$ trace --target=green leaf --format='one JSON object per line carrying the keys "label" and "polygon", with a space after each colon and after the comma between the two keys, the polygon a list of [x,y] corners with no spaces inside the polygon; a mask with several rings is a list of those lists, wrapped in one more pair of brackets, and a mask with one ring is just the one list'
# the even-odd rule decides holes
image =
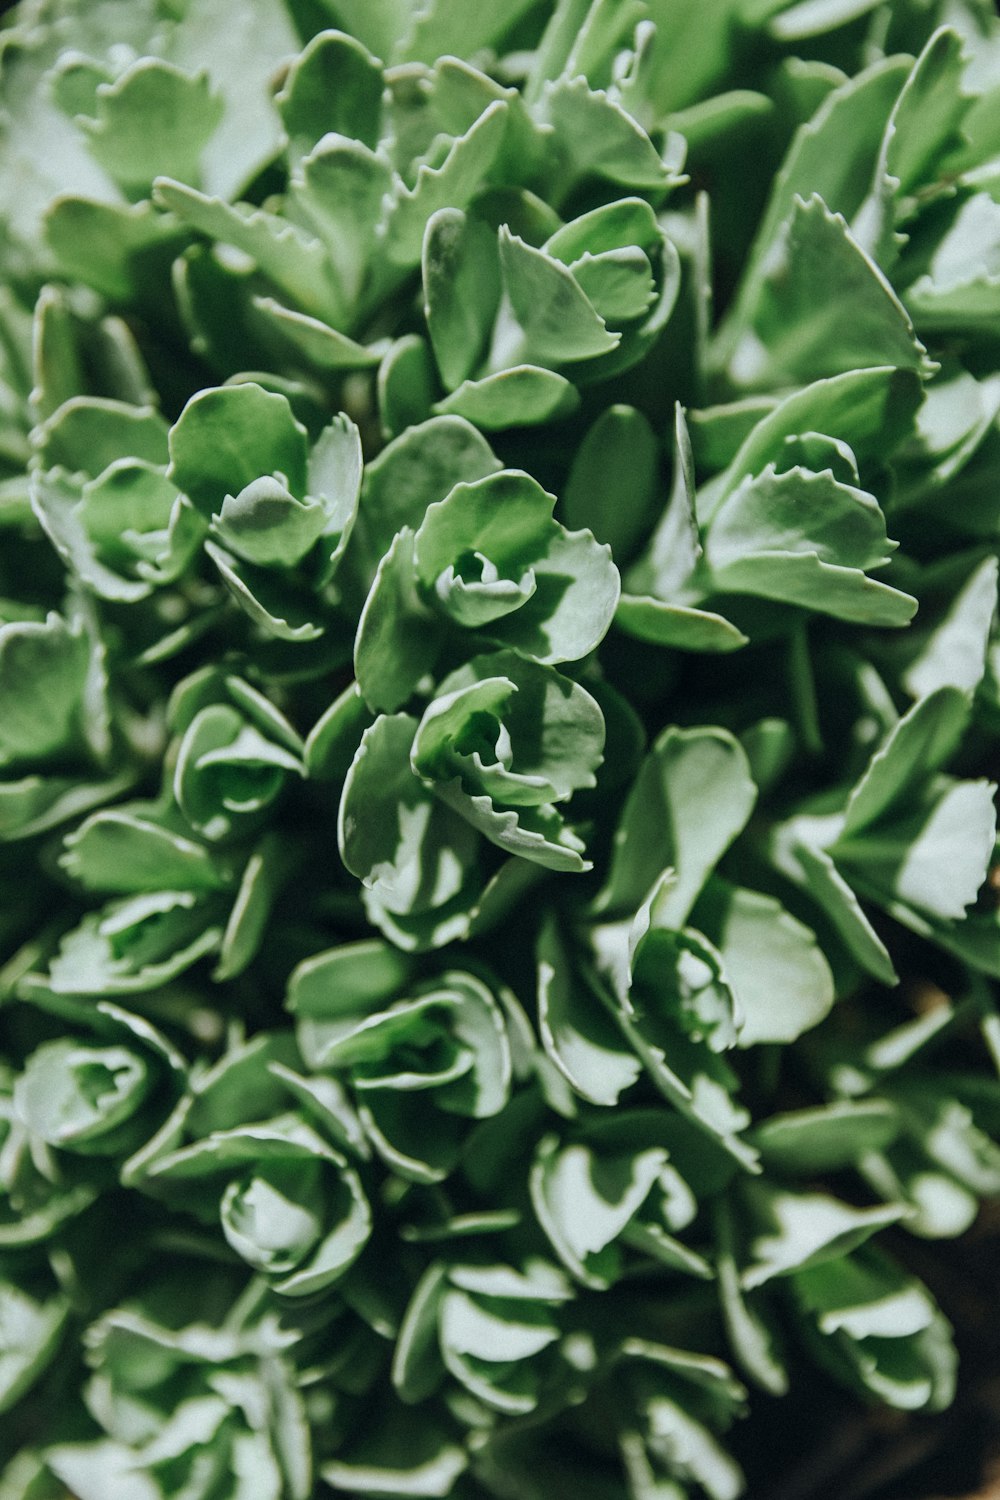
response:
{"label": "green leaf", "polygon": [[808,1175],[853,1166],[867,1153],[881,1150],[895,1139],[900,1129],[899,1113],[890,1100],[873,1098],[857,1101],[845,1101],[773,1115],[754,1129],[752,1138],[767,1165],[780,1171]]}
{"label": "green leaf", "polygon": [[550,365],[593,358],[617,348],[620,334],[610,332],[569,270],[551,255],[528,244],[502,226],[498,238],[500,265],[504,289],[521,334],[516,344],[518,358]]}
{"label": "green leaf", "polygon": [[377,146],[381,127],[383,80],[381,68],[364,45],[354,37],[338,31],[324,31],[313,37],[295,61],[276,99],[294,153],[304,155],[327,133],[353,137],[372,150]]}
{"label": "green leaf", "polygon": [[832,211],[852,221],[871,185],[872,165],[887,121],[907,75],[908,61],[901,57],[883,57],[854,77],[843,79],[825,98],[811,119],[799,128],[772,186],[765,214],[761,219],[736,299],[717,336],[717,356],[732,351],[757,301],[760,286],[767,273],[769,254],[791,212],[796,198],[817,192]]}
{"label": "green leaf", "polygon": [[25,621],[0,626],[0,765],[50,759],[59,752],[76,752],[83,747],[81,719],[87,708],[87,680],[92,651],[83,630],[71,627],[60,617],[52,613],[44,623]]}
{"label": "green leaf", "polygon": [[[905,310],[888,281],[851,234],[842,216],[832,212],[815,192],[806,201],[796,196],[790,215],[769,250],[766,268],[748,331],[733,352],[729,368],[733,380],[745,390],[776,384],[800,383],[835,374],[888,365],[926,375],[933,368]],[[841,317],[837,309],[849,303],[864,324],[864,336],[855,331],[860,325]],[[826,287],[823,298],[815,296],[818,284]]]}
{"label": "green leaf", "polygon": [[21,985],[26,995],[108,996],[139,993],[160,988],[217,947],[222,929],[216,922],[217,907],[201,903],[189,892],[161,892],[142,894],[113,902],[102,910],[88,915],[63,939],[44,976],[27,976]]}
{"label": "green leaf", "polygon": [[317,237],[276,214],[244,205],[232,205],[167,178],[158,178],[154,186],[154,201],[209,239],[231,246],[247,255],[267,278],[305,312],[336,325],[343,315],[341,295],[333,279],[324,247]]}
{"label": "green leaf", "polygon": [[372,572],[396,535],[405,525],[417,530],[430,503],[443,499],[458,482],[473,482],[503,467],[481,434],[462,416],[441,415],[407,429],[365,467],[358,525],[370,555]]}
{"label": "green leaf", "polygon": [[210,541],[205,541],[204,551],[214,564],[233,601],[265,635],[280,640],[298,643],[313,641],[323,634],[325,625],[316,623],[314,617],[320,607],[313,593],[275,578],[270,570],[240,561]]}
{"label": "green leaf", "polygon": [[340,802],[338,836],[341,857],[348,869],[366,884],[391,913],[406,914],[441,910],[453,902],[468,905],[470,870],[474,871],[476,836],[465,821],[436,798],[410,769],[410,752],[418,722],[405,714],[379,717],[364,735],[347,777]]}
{"label": "green leaf", "polygon": [[812,838],[807,823],[794,820],[777,829],[768,849],[777,868],[795,883],[806,889],[824,912],[851,953],[866,971],[884,984],[892,986],[899,981],[888,950],[862,909],[858,896],[838,869],[830,853]]}
{"label": "green leaf", "polygon": [[250,299],[251,315],[247,318],[249,331],[256,330],[255,337],[261,343],[274,346],[293,365],[305,365],[333,372],[370,368],[378,363],[378,353],[341,333],[321,319],[285,306],[273,297],[254,295]]}
{"label": "green leaf", "polygon": [[371,710],[393,712],[405,704],[435,664],[441,648],[445,625],[418,593],[416,572],[414,533],[407,526],[398,533],[380,563],[359,620],[354,655],[358,686]]}
{"label": "green leaf", "polygon": [[343,316],[353,325],[368,281],[372,276],[372,262],[384,196],[391,190],[392,175],[387,159],[362,141],[334,133],[324,133],[300,164],[300,175],[292,178],[288,200],[323,245]]}
{"label": "green leaf", "polygon": [[633,552],[648,525],[658,486],[658,454],[655,434],[644,414],[633,407],[616,403],[606,408],[588,430],[576,450],[564,490],[561,514],[567,526],[588,528],[599,541],[609,544],[619,560]]}
{"label": "green leaf", "polygon": [[295,495],[301,494],[306,484],[306,433],[293,415],[287,399],[251,383],[206,390],[190,399],[170,432],[170,477],[207,518],[220,509],[227,496],[235,495],[258,478],[281,475]]}
{"label": "green leaf", "polygon": [[133,810],[126,805],[93,813],[66,838],[60,864],[70,876],[88,890],[112,895],[172,888],[195,890],[221,889],[227,883],[226,874],[214,861],[209,850],[180,831],[153,819],[147,806],[139,803]]}
{"label": "green leaf", "polygon": [[221,703],[204,707],[194,718],[181,739],[174,776],[174,792],[179,806],[193,828],[210,840],[223,840],[256,825],[257,815],[266,810],[280,794],[289,773],[303,775],[301,760],[285,747],[266,737],[237,710]]}
{"label": "green leaf", "polygon": [[866,827],[860,834],[843,834],[833,847],[836,858],[857,880],[864,891],[878,899],[895,899],[945,919],[960,920],[974,901],[985,879],[994,853],[996,835],[995,782],[946,782],[940,789],[914,801],[901,816]]}
{"label": "green leaf", "polygon": [[419,1497],[423,1500],[442,1500],[452,1494],[468,1464],[468,1457],[464,1449],[424,1415],[393,1411],[377,1430],[349,1443],[336,1459],[326,1462],[320,1469],[322,1479],[335,1490],[347,1492],[353,1496],[392,1497]]}
{"label": "green leaf", "polygon": [[604,91],[592,89],[584,77],[562,78],[542,89],[540,114],[553,128],[559,151],[558,168],[551,172],[561,198],[579,181],[595,176],[625,188],[661,191],[682,180],[658,152],[641,126]]}
{"label": "green leaf", "polygon": [[476,380],[466,380],[446,397],[436,403],[434,409],[437,413],[459,415],[487,431],[501,431],[514,427],[539,425],[569,415],[579,403],[578,393],[568,379],[556,372],[529,364],[519,364]]}
{"label": "green leaf", "polygon": [[95,478],[123,456],[161,466],[168,461],[167,424],[152,406],[137,407],[126,402],[89,396],[75,396],[59,406],[36,431],[36,443],[46,467],[60,466]]}
{"label": "green leaf", "polygon": [[411,760],[415,772],[434,788],[434,792],[500,848],[537,861],[547,868],[577,870],[585,867],[580,843],[552,804],[568,799],[575,791],[595,785],[595,772],[603,756],[605,729],[599,705],[580,685],[545,666],[505,651],[477,658],[445,679],[438,695],[425,712],[414,738]]}
{"label": "green leaf", "polygon": [[917,699],[926,698],[939,689],[949,686],[970,693],[977,688],[984,675],[991,627],[997,606],[997,587],[1000,568],[996,558],[988,557],[975,566],[964,583],[950,600],[944,616],[929,632],[903,675],[906,688]]}
{"label": "green leaf", "polygon": [[824,1019],[834,1003],[834,979],[816,936],[769,895],[729,885],[717,877],[712,879],[695,905],[692,920],[718,948],[742,1020],[737,1044],[744,1048],[764,1043],[790,1043]]}
{"label": "green leaf", "polygon": [[615,614],[615,622],[625,633],[638,639],[684,651],[705,652],[730,652],[748,644],[749,638],[734,624],[717,613],[692,607],[666,603],[660,599],[625,592],[621,595]]}
{"label": "green leaf", "polygon": [[874,497],[859,488],[838,482],[829,470],[817,474],[796,466],[778,474],[770,464],[760,474],[744,482],[726,498],[714,514],[706,539],[706,559],[724,588],[727,578],[727,566],[760,552],[814,553],[824,562],[859,569],[876,568],[886,563],[895,545],[886,539],[884,515]]}
{"label": "green leaf", "polygon": [[496,237],[487,224],[456,209],[442,208],[428,220],[423,246],[422,269],[425,317],[441,377],[447,389],[453,390],[474,373],[484,355],[500,300],[500,274]]}
{"label": "green leaf", "polygon": [[945,686],[915,704],[898,722],[884,743],[874,754],[848,800],[841,838],[850,839],[881,818],[896,803],[903,801],[924,780],[942,767],[954,751],[963,732],[969,712],[968,696],[957,687]]}
{"label": "green leaf", "polygon": [[59,1292],[44,1299],[37,1299],[13,1282],[5,1282],[0,1287],[0,1325],[3,1329],[3,1347],[0,1353],[0,1412],[6,1412],[35,1384],[56,1354],[71,1310],[69,1300]]}
{"label": "green leaf", "polygon": [[489,104],[472,126],[452,141],[440,165],[435,168],[424,162],[418,168],[413,188],[397,179],[389,200],[383,251],[394,266],[407,267],[419,265],[426,223],[441,208],[464,209],[483,185],[503,143],[507,128],[508,106],[505,100],[499,99]]}
{"label": "green leaf", "polygon": [[678,879],[658,906],[658,919],[665,925],[682,925],[718,859],[747,822],[757,796],[743,748],[724,729],[667,729],[661,734],[635,780],[615,836],[610,876],[597,904],[600,911],[636,911],[663,870],[673,866]]}
{"label": "green leaf", "polygon": [[459,624],[477,626],[498,641],[548,664],[579,659],[596,646],[607,630],[617,602],[619,580],[608,548],[599,546],[589,532],[568,533],[552,517],[553,499],[526,473],[505,470],[474,483],[457,485],[444,500],[430,505],[415,538],[414,555],[418,575],[428,592],[433,589],[441,608]]}
{"label": "green leaf", "polygon": [[922,397],[921,385],[914,371],[881,366],[873,369],[862,368],[818,380],[788,395],[753,426],[723,474],[700,492],[698,510],[702,525],[709,522],[716,506],[748,476],[761,474],[768,464],[782,462],[787,438],[808,432],[831,433],[849,445],[859,462],[884,462],[904,435],[909,432]]}
{"label": "green leaf", "polygon": [[538,991],[539,1029],[544,1049],[576,1092],[595,1105],[614,1106],[622,1093],[634,1084],[641,1074],[641,1065],[592,986],[574,974],[568,953],[553,919],[547,918],[538,941]]}
{"label": "green leaf", "polygon": [[91,153],[130,196],[145,195],[155,175],[168,175],[193,184],[201,181],[200,164],[204,146],[224,115],[224,102],[213,90],[207,72],[191,74],[166,61],[143,57],[110,83],[98,85],[95,97],[95,118],[82,121]]}
{"label": "green leaf", "polygon": [[762,1183],[751,1183],[743,1188],[752,1217],[749,1241],[752,1260],[741,1277],[743,1288],[752,1290],[777,1276],[781,1276],[832,1260],[837,1261],[866,1240],[879,1229],[906,1216],[906,1208],[896,1204],[858,1209],[822,1193],[795,1193]]}
{"label": "green leaf", "polygon": [[715,1205],[715,1223],[718,1240],[716,1266],[721,1309],[727,1335],[737,1362],[745,1374],[763,1389],[776,1396],[783,1396],[788,1392],[790,1381],[775,1320],[769,1315],[767,1303],[760,1294],[748,1293],[742,1288],[734,1254],[732,1212],[724,1199],[717,1199]]}
{"label": "green leaf", "polygon": [[293,567],[313,548],[325,526],[326,516],[322,503],[310,497],[299,500],[276,478],[264,476],[253,481],[235,494],[227,495],[218,514],[213,516],[213,528],[224,544],[246,561],[254,564]]}
{"label": "green leaf", "polygon": [[621,1271],[621,1252],[612,1248],[649,1195],[666,1163],[668,1153],[661,1147],[615,1153],[595,1149],[596,1142],[563,1144],[551,1135],[540,1142],[529,1180],[533,1206],[542,1226],[566,1267],[589,1287],[601,1290],[614,1283]]}

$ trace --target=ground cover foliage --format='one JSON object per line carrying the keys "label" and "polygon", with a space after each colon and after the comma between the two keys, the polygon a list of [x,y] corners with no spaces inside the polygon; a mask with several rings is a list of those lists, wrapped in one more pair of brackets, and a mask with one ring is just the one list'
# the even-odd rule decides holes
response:
{"label": "ground cover foliage", "polygon": [[957,1363],[950,1323],[908,1265],[906,1245],[960,1236],[1000,1186],[1000,953],[994,797],[1000,717],[1000,28],[981,0],[499,0],[23,0],[4,17],[0,133],[0,932],[0,1497],[13,1500],[308,1500],[312,1495],[735,1500],[744,1485],[726,1430],[813,1367],[873,1403],[933,1413],[952,1401]]}

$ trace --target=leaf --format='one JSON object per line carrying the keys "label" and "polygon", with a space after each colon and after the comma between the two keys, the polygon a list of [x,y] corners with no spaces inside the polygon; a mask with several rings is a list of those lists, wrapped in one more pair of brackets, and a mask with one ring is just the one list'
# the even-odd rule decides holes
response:
{"label": "leaf", "polygon": [[321,1478],[335,1490],[361,1496],[386,1497],[428,1497],[432,1500],[440,1500],[452,1494],[468,1464],[467,1453],[435,1423],[428,1422],[425,1414],[394,1413],[387,1422],[379,1424],[377,1435],[370,1434],[347,1445],[337,1458],[324,1463],[320,1470]]}
{"label": "leaf", "polygon": [[872,163],[887,121],[907,75],[908,61],[901,57],[884,57],[852,78],[844,78],[826,97],[812,117],[799,127],[773,184],[734,303],[717,337],[717,359],[724,349],[729,356],[755,307],[771,249],[793,208],[795,197],[817,192],[832,211],[851,221],[863,202],[871,184]]}
{"label": "leaf", "polygon": [[227,882],[225,872],[215,863],[209,850],[180,832],[143,815],[148,811],[141,803],[133,810],[126,805],[93,813],[65,839],[60,864],[69,876],[88,890],[109,894],[158,891],[168,887],[199,890],[221,889]]}
{"label": "leaf", "polygon": [[254,958],[263,943],[274,904],[291,873],[294,862],[293,847],[284,846],[276,832],[265,837],[247,861],[236,894],[235,900],[220,943],[219,956],[213,975],[216,980],[229,980],[241,974]]}
{"label": "leaf", "polygon": [[858,1209],[822,1193],[795,1193],[760,1183],[744,1184],[744,1191],[753,1217],[750,1237],[751,1263],[741,1276],[742,1287],[750,1291],[775,1277],[840,1258],[866,1240],[880,1228],[905,1218],[907,1210],[898,1204]]}
{"label": "leaf", "polygon": [[858,896],[838,869],[830,853],[810,838],[806,827],[797,828],[794,820],[778,829],[770,844],[770,852],[776,866],[794,882],[804,887],[822,909],[851,953],[867,972],[884,984],[892,986],[899,982],[889,951],[862,909]]}
{"label": "leaf", "polygon": [[109,996],[140,993],[162,987],[217,947],[221,934],[214,905],[200,903],[188,892],[160,892],[136,895],[110,904],[101,911],[88,914],[62,941],[45,976],[29,976],[21,983],[26,995]]}
{"label": "leaf", "polygon": [[438,695],[425,712],[414,738],[411,760],[414,769],[438,795],[483,834],[506,851],[536,860],[547,868],[578,870],[586,867],[580,856],[583,847],[552,804],[568,799],[576,790],[593,786],[603,752],[605,729],[599,705],[580,685],[545,666],[507,651],[477,658],[445,679]]}
{"label": "leaf", "polygon": [[202,150],[224,115],[224,101],[213,91],[207,72],[192,74],[159,59],[143,58],[118,75],[112,83],[99,84],[95,96],[95,117],[83,121],[91,153],[130,196],[144,195],[156,175],[168,175],[194,184],[199,182]]}
{"label": "leaf", "polygon": [[568,533],[552,517],[553,499],[526,473],[505,470],[473,483],[457,485],[444,500],[430,505],[415,538],[414,553],[418,575],[428,593],[432,587],[440,605],[456,623],[479,627],[488,635],[545,664],[579,659],[596,646],[608,628],[618,598],[618,577],[608,548],[599,546],[589,532]]}
{"label": "leaf", "polygon": [[957,687],[945,686],[916,703],[898,722],[882,746],[877,750],[849,796],[841,838],[850,839],[879,819],[895,804],[903,800],[925,779],[943,766],[956,747],[964,729],[969,709],[967,696]]}
{"label": "leaf", "polygon": [[410,751],[418,721],[404,714],[379,717],[365,733],[344,785],[339,811],[338,836],[341,857],[348,869],[365,883],[394,914],[438,910],[457,898],[468,900],[469,871],[474,864],[476,840],[469,826],[428,791],[410,768]]}
{"label": "leaf", "polygon": [[[842,216],[831,212],[817,193],[805,200],[796,196],[790,215],[769,250],[766,270],[747,333],[732,354],[729,371],[741,388],[805,382],[830,375],[886,365],[928,374],[932,368],[906,311],[883,274],[855,240]],[[835,309],[849,303],[864,322],[864,337],[854,335],[857,325],[838,316]],[[818,284],[826,288],[823,298],[814,295]]]}
{"label": "leaf", "polygon": [[736,1045],[745,1048],[763,1043],[789,1043],[824,1019],[834,1003],[834,979],[815,935],[769,895],[729,885],[717,877],[711,879],[695,906],[691,919],[717,947],[742,1020]]}
{"label": "leaf", "polygon": [[997,587],[1000,568],[995,558],[986,558],[976,566],[951,600],[943,617],[930,631],[903,675],[905,686],[915,699],[926,698],[940,688],[951,686],[961,691],[972,692],[977,688],[985,672],[990,627],[997,608]]}
{"label": "leaf", "polygon": [[718,1199],[715,1206],[715,1223],[718,1242],[716,1264],[721,1310],[727,1334],[738,1364],[749,1378],[772,1395],[784,1396],[789,1388],[789,1376],[775,1320],[769,1315],[766,1300],[742,1289],[734,1253],[734,1233],[730,1208],[724,1200]]}
{"label": "leaf", "polygon": [[61,617],[51,613],[43,624],[27,620],[0,626],[0,765],[50,759],[59,751],[78,751],[83,748],[81,716],[86,712],[86,682],[91,656],[90,644],[81,629],[70,627]]}
{"label": "leaf", "polygon": [[252,382],[202,391],[190,399],[170,432],[170,477],[207,518],[220,509],[227,495],[235,495],[260,477],[281,475],[294,494],[301,494],[306,483],[306,433],[294,417],[286,399]]}
{"label": "leaf", "polygon": [[209,239],[230,245],[246,254],[272,282],[306,313],[337,325],[343,313],[339,291],[331,277],[325,252],[319,239],[277,215],[245,205],[232,205],[165,177],[154,183],[154,201]]}
{"label": "leaf", "polygon": [[893,898],[945,919],[961,920],[984,883],[994,851],[996,834],[995,783],[965,781],[947,783],[937,792],[918,800],[915,807],[893,820],[866,827],[861,834],[843,835],[833,847],[838,860],[875,899]]}
{"label": "leaf", "polygon": [[495,374],[464,382],[455,390],[434,405],[435,412],[460,416],[488,431],[501,431],[513,427],[537,425],[569,415],[579,403],[579,397],[573,385],[562,375],[535,365],[519,364]]}
{"label": "leaf", "polygon": [[371,263],[384,199],[392,185],[392,172],[384,154],[353,138],[354,128],[342,134],[324,133],[304,158],[289,187],[289,205],[319,239],[324,247],[343,316],[351,326],[357,320],[367,283],[373,275]]}
{"label": "leaf", "polygon": [[258,336],[262,342],[276,344],[292,364],[302,363],[331,371],[365,369],[378,364],[378,354],[330,326],[326,321],[285,306],[273,297],[254,295],[249,299],[253,315],[248,325],[259,329]]}
{"label": "leaf", "polygon": [[748,476],[761,474],[769,463],[780,463],[787,438],[806,432],[834,433],[848,445],[860,463],[872,460],[883,463],[910,428],[921,399],[921,386],[914,371],[880,367],[872,369],[863,368],[821,379],[791,393],[761,417],[746,436],[726,471],[698,494],[698,516],[703,525],[709,522],[717,504]]}
{"label": "leaf", "polygon": [[808,1175],[852,1166],[868,1153],[881,1150],[895,1139],[900,1129],[899,1112],[889,1099],[872,1098],[855,1101],[845,1101],[773,1115],[756,1127],[752,1137],[766,1164],[780,1171]]}
{"label": "leaf", "polygon": [[658,475],[658,454],[655,434],[645,416],[632,406],[617,404],[607,407],[587,431],[576,450],[564,490],[561,514],[567,526],[588,528],[598,540],[609,544],[617,558],[624,558],[634,551],[649,520],[656,495]]}
{"label": "leaf", "polygon": [[273,103],[273,78],[276,67],[299,52],[300,42],[291,17],[282,0],[262,0],[248,16],[239,0],[187,0],[181,22],[171,32],[170,61],[191,72],[206,67],[215,91],[222,96],[225,106],[222,119],[203,153],[202,168],[206,189],[225,198],[236,197],[275,156],[280,148],[280,122]]}
{"label": "leaf", "polygon": [[365,466],[360,506],[360,526],[373,557],[372,570],[386,551],[397,532],[408,526],[416,530],[430,504],[445,497],[457,482],[472,482],[502,468],[483,436],[461,416],[442,415],[412,427],[388,444],[374,460]]}
{"label": "leaf", "polygon": [[677,871],[677,881],[658,906],[658,919],[662,925],[682,925],[709,873],[750,816],[757,795],[745,755],[738,743],[724,729],[667,729],[661,734],[635,780],[615,836],[610,875],[598,901],[599,911],[636,911],[657,878],[669,866]]}
{"label": "leaf", "polygon": [[426,223],[441,208],[464,209],[483,185],[502,145],[507,128],[508,106],[505,100],[499,99],[489,104],[471,128],[453,140],[440,166],[420,165],[412,189],[398,180],[389,200],[384,242],[385,253],[392,264],[402,267],[419,265]]}
{"label": "leaf", "polygon": [[313,616],[319,606],[314,595],[276,581],[270,571],[240,561],[211,542],[205,541],[204,551],[214,564],[233,601],[265,635],[283,641],[298,643],[314,641],[324,633],[324,625],[315,623]]}
{"label": "leaf", "polygon": [[830,470],[815,474],[797,466],[778,474],[770,464],[759,475],[745,481],[727,497],[713,515],[706,542],[707,563],[724,582],[727,565],[760,552],[814,553],[824,562],[859,569],[876,568],[886,563],[895,545],[886,539],[884,517],[874,497],[861,489],[838,482]]}
{"label": "leaf", "polygon": [[487,224],[456,209],[442,208],[428,220],[423,244],[422,269],[425,317],[441,377],[447,389],[453,390],[474,373],[486,349],[500,300],[500,273],[496,238]]}
{"label": "leaf", "polygon": [[502,226],[498,238],[501,274],[505,293],[523,336],[518,351],[519,358],[547,365],[593,358],[616,348],[620,340],[620,334],[611,333],[569,270],[551,255],[528,244]]}
{"label": "leaf", "polygon": [[584,1285],[600,1290],[609,1287],[621,1273],[622,1254],[613,1245],[645,1202],[667,1161],[667,1152],[659,1147],[615,1153],[596,1151],[594,1142],[562,1144],[552,1135],[541,1140],[530,1176],[531,1199],[538,1219],[564,1264]]}
{"label": "leaf", "polygon": [[540,115],[553,128],[561,155],[558,171],[551,174],[559,184],[560,197],[579,181],[596,176],[622,187],[654,191],[666,189],[681,180],[660,155],[641,126],[604,91],[591,89],[585,77],[562,78],[543,87],[540,102]]}
{"label": "leaf", "polygon": [[394,712],[408,700],[432,668],[440,652],[444,630],[443,624],[421,597],[415,585],[414,533],[407,527],[400,531],[383,557],[360,617],[355,645],[355,669],[361,693],[371,710]]}
{"label": "leaf", "polygon": [[539,1030],[545,1050],[576,1092],[593,1104],[611,1106],[617,1103],[621,1094],[635,1083],[641,1074],[641,1066],[591,986],[574,978],[568,954],[554,920],[548,918],[543,926],[538,943],[538,988]]}
{"label": "leaf", "polygon": [[377,146],[381,127],[383,82],[382,70],[367,48],[354,37],[339,31],[322,31],[311,39],[292,65],[276,101],[294,152],[302,157],[327,133],[353,137],[372,150]]}
{"label": "leaf", "polygon": [[57,1352],[70,1311],[69,1300],[58,1292],[43,1300],[34,1299],[14,1282],[6,1282],[0,1286],[0,1325],[3,1329],[3,1348],[0,1354],[0,1411],[8,1411],[41,1376]]}
{"label": "leaf", "polygon": [[654,597],[623,593],[615,612],[615,622],[625,633],[638,639],[684,651],[711,652],[730,652],[746,645],[749,638],[731,622],[715,612],[665,602]]}

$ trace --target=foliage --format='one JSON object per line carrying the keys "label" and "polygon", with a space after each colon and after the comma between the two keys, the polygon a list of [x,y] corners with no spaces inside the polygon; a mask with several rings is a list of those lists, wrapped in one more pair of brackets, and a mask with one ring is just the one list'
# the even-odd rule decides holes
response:
{"label": "foliage", "polygon": [[936,1411],[954,1394],[956,1356],[947,1319],[907,1265],[908,1236],[958,1236],[1000,1186],[1000,929],[994,775],[1000,726],[1000,27],[987,0],[517,0],[476,8],[441,0],[20,0],[3,20],[0,215],[0,1384],[1,1500],[308,1500],[311,1495],[736,1500],[743,1478],[723,1436],[756,1387],[780,1396],[808,1360],[870,1401]]}

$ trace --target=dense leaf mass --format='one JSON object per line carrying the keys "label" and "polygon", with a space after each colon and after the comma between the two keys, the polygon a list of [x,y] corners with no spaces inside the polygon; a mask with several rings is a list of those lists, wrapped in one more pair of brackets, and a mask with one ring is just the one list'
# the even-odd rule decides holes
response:
{"label": "dense leaf mass", "polygon": [[736,1500],[744,1480],[723,1436],[755,1387],[780,1396],[809,1361],[862,1397],[909,1411],[948,1405],[957,1363],[949,1322],[908,1266],[908,1236],[959,1236],[1000,1186],[1000,941],[994,784],[1000,735],[1000,25],[986,0],[153,0],[20,0],[0,29],[0,1352],[0,1500],[305,1500],[324,1494],[536,1500]]}

